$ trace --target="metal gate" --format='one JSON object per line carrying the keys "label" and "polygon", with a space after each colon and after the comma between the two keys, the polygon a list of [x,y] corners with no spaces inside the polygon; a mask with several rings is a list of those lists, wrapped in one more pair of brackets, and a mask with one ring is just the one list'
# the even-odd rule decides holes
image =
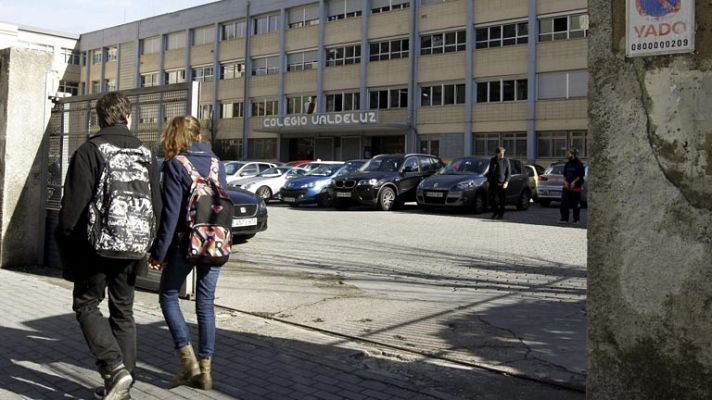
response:
{"label": "metal gate", "polygon": [[[80,145],[99,130],[95,106],[102,94],[55,98],[49,124],[46,146],[47,152],[47,169],[48,173],[44,257],[44,262],[46,266],[62,268],[54,232],[57,226],[64,181],[71,156]],[[162,153],[160,142],[160,136],[164,123],[173,117],[187,114],[196,115],[199,86],[197,82],[193,82],[124,91],[121,92],[128,97],[132,105],[132,125],[129,129],[149,148],[160,157]],[[141,282],[144,287],[154,290],[157,286],[157,278],[151,275],[147,281]]]}

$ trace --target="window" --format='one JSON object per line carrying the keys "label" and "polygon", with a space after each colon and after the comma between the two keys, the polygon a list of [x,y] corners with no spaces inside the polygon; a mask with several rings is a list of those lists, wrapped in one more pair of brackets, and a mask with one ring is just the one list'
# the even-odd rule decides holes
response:
{"label": "window", "polygon": [[239,78],[244,76],[245,69],[245,65],[243,61],[235,61],[221,64],[220,69],[220,79],[223,80]]}
{"label": "window", "polygon": [[153,73],[141,74],[141,87],[151,87],[160,85],[159,75],[158,71]]}
{"label": "window", "polygon": [[265,75],[278,74],[280,70],[280,60],[279,56],[271,56],[273,57],[256,58],[252,60],[252,75],[258,76]]}
{"label": "window", "polygon": [[290,29],[319,24],[319,3],[292,8],[288,10],[288,26]]}
{"label": "window", "polygon": [[508,132],[506,133],[478,133],[474,135],[475,155],[486,156],[494,156],[497,147],[505,147],[508,157],[527,158],[527,132]]}
{"label": "window", "polygon": [[587,96],[588,78],[588,72],[585,70],[570,71],[543,73],[539,73],[537,77],[538,81],[538,99],[563,99]]}
{"label": "window", "polygon": [[573,131],[547,131],[537,132],[537,158],[564,158],[569,148],[577,148],[579,157],[586,157],[587,153],[587,130],[575,130]]}
{"label": "window", "polygon": [[192,75],[193,81],[201,81],[208,82],[213,80],[214,74],[214,68],[211,66],[203,66],[197,67],[192,69]]}
{"label": "window", "polygon": [[429,86],[421,88],[421,106],[438,106],[460,104],[465,104],[466,96],[466,91],[465,84],[445,84],[443,85]]}
{"label": "window", "polygon": [[157,105],[143,105],[139,107],[139,124],[147,124],[154,123],[154,124],[158,122],[158,116],[159,110]]}
{"label": "window", "polygon": [[221,111],[220,118],[224,119],[239,118],[244,118],[244,101],[223,101],[221,107]]}
{"label": "window", "polygon": [[477,102],[480,103],[494,102],[511,101],[518,101],[527,100],[527,79],[519,79],[515,80],[497,80],[486,82],[477,82]]}
{"label": "window", "polygon": [[160,42],[161,37],[159,36],[143,39],[141,41],[141,54],[147,54],[158,53],[161,47]]}
{"label": "window", "polygon": [[[420,145],[420,153],[428,154],[436,156],[439,156],[439,140],[428,139],[428,136],[421,136]],[[442,166],[437,159],[426,157],[421,157],[421,171],[426,172],[435,172]]]}
{"label": "window", "polygon": [[184,69],[180,69],[178,70],[166,71],[165,74],[165,81],[168,85],[169,84],[181,83],[186,81],[186,76],[185,71]]}
{"label": "window", "polygon": [[373,14],[408,8],[410,4],[409,0],[372,0],[371,7],[372,7],[371,12]]}
{"label": "window", "polygon": [[274,14],[270,15],[265,15],[254,17],[253,22],[253,35],[262,34],[272,32],[276,32],[280,30],[281,24],[281,18],[279,14]]}
{"label": "window", "polygon": [[357,17],[362,15],[361,0],[328,0],[328,8],[327,13],[328,17],[328,21],[334,21],[347,18]]}
{"label": "window", "polygon": [[349,45],[349,46],[330,48],[326,51],[326,67],[355,64],[360,63],[361,51],[361,45]]}
{"label": "window", "polygon": [[82,65],[81,58],[82,60],[81,53],[72,49],[66,48],[61,48],[61,53],[63,61],[67,64],[74,65]]}
{"label": "window", "polygon": [[99,93],[101,90],[101,86],[99,81],[92,81],[91,84],[91,93]]}
{"label": "window", "polygon": [[246,21],[237,21],[226,23],[221,25],[221,41],[233,40],[241,37],[245,37],[247,32],[247,26]]}
{"label": "window", "polygon": [[103,81],[105,82],[104,83],[107,91],[111,92],[112,91],[116,91],[117,89],[117,83],[116,79],[107,79]]}
{"label": "window", "polygon": [[409,39],[398,39],[380,42],[370,43],[370,61],[376,61],[394,59],[407,58],[409,51]]}
{"label": "window", "polygon": [[446,53],[451,52],[464,51],[466,48],[466,33],[465,29],[460,31],[454,31],[429,34],[421,36],[421,55]]}
{"label": "window", "polygon": [[315,102],[314,100],[316,96],[305,95],[303,96],[287,97],[287,114],[309,114],[314,112]]}
{"label": "window", "polygon": [[92,63],[93,65],[102,63],[104,59],[104,54],[103,49],[97,49],[91,51],[91,57]]}
{"label": "window", "polygon": [[205,27],[197,28],[193,30],[192,45],[197,46],[206,44],[214,42],[215,36],[215,26],[207,26]]}
{"label": "window", "polygon": [[278,114],[278,101],[269,99],[254,99],[252,103],[252,111],[251,115],[256,117],[276,115]]}
{"label": "window", "polygon": [[287,71],[296,71],[312,69],[317,67],[318,63],[318,50],[312,50],[303,52],[288,54],[287,57]]}
{"label": "window", "polygon": [[589,19],[588,14],[573,15],[543,18],[539,19],[539,41],[565,40],[569,39],[586,37],[589,29]]}
{"label": "window", "polygon": [[514,23],[484,27],[480,27],[476,28],[476,49],[485,48],[498,47],[528,43],[528,22]]}
{"label": "window", "polygon": [[204,103],[206,104],[200,104],[199,107],[199,119],[202,120],[209,120],[212,118],[213,106],[213,105],[209,103]]}
{"label": "window", "polygon": [[248,139],[248,159],[277,159],[277,143],[278,139],[274,138],[268,138],[264,139]]}
{"label": "window", "polygon": [[24,48],[27,48],[31,50],[50,53],[54,53],[54,46],[46,44],[33,42],[19,41],[18,40],[19,45]]}
{"label": "window", "polygon": [[166,50],[172,50],[177,49],[184,48],[186,44],[186,40],[185,31],[180,31],[182,32],[177,32],[171,33],[167,35],[166,46]]}
{"label": "window", "polygon": [[59,83],[58,93],[67,93],[72,95],[73,96],[79,95],[79,87],[80,87],[78,82],[73,82],[61,80]]}
{"label": "window", "polygon": [[114,62],[118,61],[119,51],[118,52],[118,47],[114,46],[113,47],[109,47],[107,50],[107,62]]}
{"label": "window", "polygon": [[401,89],[381,89],[369,91],[369,108],[372,109],[406,108],[408,105],[408,90],[405,88]]}
{"label": "window", "polygon": [[402,171],[407,172],[418,172],[419,170],[419,158],[415,156],[406,159],[403,164]]}
{"label": "window", "polygon": [[448,1],[453,1],[451,0],[421,0],[421,2],[423,5],[430,4],[440,4],[444,3]]}
{"label": "window", "polygon": [[350,92],[348,93],[334,93],[326,94],[326,106],[327,112],[339,112],[356,110],[360,109],[360,92]]}

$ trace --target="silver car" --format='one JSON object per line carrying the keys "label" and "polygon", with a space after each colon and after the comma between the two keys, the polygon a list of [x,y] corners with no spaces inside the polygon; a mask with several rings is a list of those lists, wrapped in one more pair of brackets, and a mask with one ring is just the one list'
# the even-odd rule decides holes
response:
{"label": "silver car", "polygon": [[[548,207],[552,201],[560,202],[562,197],[563,185],[563,170],[566,163],[558,162],[550,165],[543,174],[538,176],[537,188],[538,200],[541,206]],[[587,207],[587,189],[588,173],[589,169],[587,164],[584,164],[585,169],[584,182],[582,188],[581,205],[582,209]]]}

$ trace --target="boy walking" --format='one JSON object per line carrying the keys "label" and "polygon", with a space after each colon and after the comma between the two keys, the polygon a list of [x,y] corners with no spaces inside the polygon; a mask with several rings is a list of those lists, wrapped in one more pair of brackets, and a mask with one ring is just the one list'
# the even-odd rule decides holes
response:
{"label": "boy walking", "polygon": [[[98,100],[96,110],[101,130],[78,148],[72,157],[65,182],[58,231],[58,237],[63,255],[64,277],[74,281],[73,307],[82,332],[105,384],[95,392],[96,397],[108,400],[129,400],[136,360],[136,330],[133,315],[134,288],[136,275],[146,271],[146,257],[154,238],[161,205],[158,170],[151,152],[128,130],[131,123],[131,105],[127,97],[117,92],[110,92]],[[110,318],[105,319],[98,307],[105,297],[108,288]]]}

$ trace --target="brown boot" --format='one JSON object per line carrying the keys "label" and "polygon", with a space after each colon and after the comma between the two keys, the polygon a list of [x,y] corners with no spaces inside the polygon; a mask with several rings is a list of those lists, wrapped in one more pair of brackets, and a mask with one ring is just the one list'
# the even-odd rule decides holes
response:
{"label": "brown boot", "polygon": [[211,359],[209,358],[207,359],[200,359],[199,362],[200,371],[200,375],[196,376],[193,381],[194,386],[200,389],[207,390],[211,390],[213,385],[212,377],[211,372]]}
{"label": "brown boot", "polygon": [[184,385],[188,385],[192,383],[193,378],[200,375],[200,368],[199,366],[191,344],[189,344],[177,350],[178,355],[180,359],[180,366],[172,383],[173,387]]}

